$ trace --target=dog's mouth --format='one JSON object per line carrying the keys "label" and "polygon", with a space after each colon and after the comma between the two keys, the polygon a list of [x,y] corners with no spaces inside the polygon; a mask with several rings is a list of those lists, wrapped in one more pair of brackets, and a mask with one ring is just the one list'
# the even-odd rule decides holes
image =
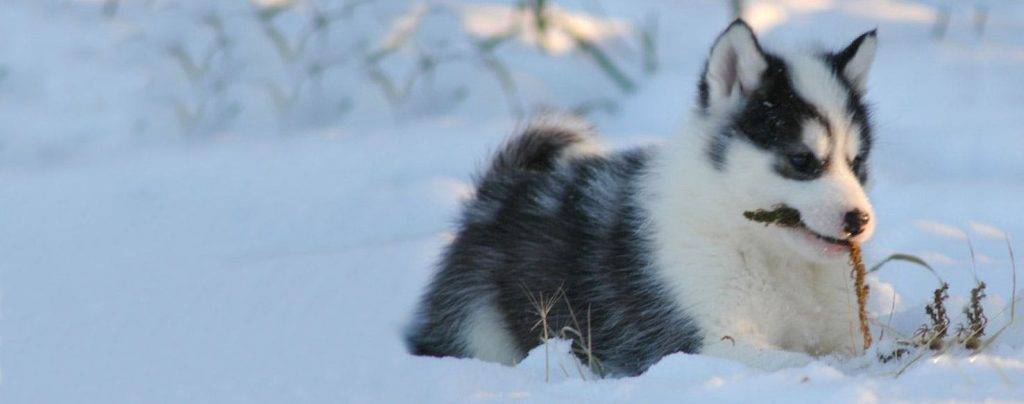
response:
{"label": "dog's mouth", "polygon": [[848,248],[851,246],[851,242],[847,239],[839,239],[823,235],[812,230],[802,222],[797,225],[792,227],[793,230],[812,236],[817,239],[831,245],[841,247]]}
{"label": "dog's mouth", "polygon": [[851,241],[848,239],[841,239],[828,236],[818,233],[809,228],[802,220],[800,212],[793,208],[783,205],[777,205],[774,210],[769,211],[761,210],[744,212],[744,216],[749,220],[765,224],[766,226],[771,224],[792,230],[799,234],[803,235],[809,241],[818,241],[823,242],[827,250],[848,250],[851,246]]}

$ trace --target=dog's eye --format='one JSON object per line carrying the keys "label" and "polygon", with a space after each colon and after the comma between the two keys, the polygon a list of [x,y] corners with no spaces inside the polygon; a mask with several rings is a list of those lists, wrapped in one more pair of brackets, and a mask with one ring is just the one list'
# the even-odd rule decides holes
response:
{"label": "dog's eye", "polygon": [[788,162],[794,170],[806,174],[815,174],[820,168],[820,163],[814,155],[810,153],[800,153],[796,154],[788,155]]}

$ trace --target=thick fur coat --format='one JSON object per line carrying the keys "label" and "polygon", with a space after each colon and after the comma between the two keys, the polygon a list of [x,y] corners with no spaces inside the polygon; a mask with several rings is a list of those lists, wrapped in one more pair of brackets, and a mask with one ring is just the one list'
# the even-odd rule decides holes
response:
{"label": "thick fur coat", "polygon": [[[874,229],[873,210],[864,191],[871,140],[870,116],[862,99],[877,40],[873,31],[862,35],[841,51],[788,55],[766,52],[746,23],[737,20],[716,39],[699,84],[698,106],[683,132],[661,147],[605,153],[596,145],[591,127],[575,119],[537,121],[498,151],[487,170],[478,178],[476,195],[465,205],[456,238],[446,249],[406,335],[409,348],[416,355],[471,357],[513,365],[542,340],[544,319],[550,332],[573,338],[576,349],[599,373],[637,375],[668,354],[683,352],[716,355],[768,369],[800,364],[818,355],[857,353],[856,304],[847,257],[849,243],[867,241]],[[802,222],[798,228],[768,227],[746,220],[741,213],[781,205],[799,210]]]}

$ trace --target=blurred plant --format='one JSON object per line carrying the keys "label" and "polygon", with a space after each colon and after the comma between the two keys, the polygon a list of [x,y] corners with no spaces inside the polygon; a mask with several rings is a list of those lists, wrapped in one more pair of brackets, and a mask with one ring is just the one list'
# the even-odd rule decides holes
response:
{"label": "blurred plant", "polygon": [[[508,104],[511,114],[516,117],[523,117],[524,109],[518,95],[518,90],[511,71],[508,67],[496,54],[496,50],[516,35],[516,30],[506,31],[481,40],[469,39],[469,50],[448,50],[445,41],[428,47],[416,40],[425,19],[431,16],[448,16],[457,19],[462,18],[458,10],[444,4],[415,5],[393,23],[392,29],[380,44],[366,56],[364,63],[371,79],[380,89],[397,117],[400,107],[409,101],[412,94],[418,83],[429,89],[440,68],[447,64],[460,63],[477,64],[497,79]],[[385,62],[400,51],[404,51],[416,60],[414,67],[401,80],[389,75],[384,67]],[[469,89],[460,85],[445,101],[451,104],[458,104],[469,96]],[[460,35],[466,34],[460,28]]]}
{"label": "blurred plant", "polygon": [[102,11],[103,15],[107,18],[111,18],[115,17],[119,8],[120,4],[120,0],[104,0],[102,7]]}
{"label": "blurred plant", "polygon": [[644,73],[650,76],[657,72],[658,68],[657,40],[658,36],[658,21],[657,14],[647,14],[646,20],[642,30],[640,39]]}
{"label": "blurred plant", "polygon": [[949,6],[944,6],[939,7],[932,29],[932,35],[933,39],[938,40],[944,39],[949,27],[950,21],[950,14],[951,12]]}
{"label": "blurred plant", "polygon": [[981,38],[984,34],[988,19],[989,9],[988,5],[980,4],[976,4],[973,10],[972,17],[972,22],[977,36]]}
{"label": "blurred plant", "polygon": [[538,38],[543,39],[537,42],[543,47],[547,42],[543,40],[550,30],[556,28],[568,35],[573,41],[577,49],[591,58],[592,60],[621,91],[628,93],[635,91],[637,85],[594,40],[581,32],[571,24],[566,22],[565,19],[553,18],[550,8],[550,3],[544,0],[527,0],[526,6],[532,11],[534,24]]}
{"label": "blurred plant", "polygon": [[510,109],[510,113],[519,120],[525,116],[525,109],[518,94],[518,88],[510,70],[495,54],[495,49],[500,45],[510,40],[516,34],[512,31],[502,33],[476,43],[476,47],[481,61],[485,69],[493,75],[499,83]]}
{"label": "blurred plant", "polygon": [[[426,4],[417,4],[407,13],[396,21],[393,28],[375,49],[370,52],[365,58],[364,63],[371,80],[377,85],[392,109],[393,113],[397,114],[397,109],[407,98],[416,80],[417,71],[413,72],[399,84],[383,69],[382,62],[391,55],[397,52],[409,43],[421,26],[424,17],[430,9]],[[423,61],[423,55],[418,65],[421,69],[436,67],[432,63]]]}
{"label": "blurred plant", "polygon": [[[290,133],[297,126],[333,124],[351,114],[359,103],[375,101],[353,96],[366,88],[377,91],[396,120],[415,112],[435,113],[460,106],[478,87],[453,79],[452,73],[474,68],[496,83],[511,117],[524,118],[528,107],[520,89],[520,67],[512,63],[506,50],[517,56],[532,49],[510,49],[513,43],[533,43],[540,55],[558,63],[579,58],[562,58],[567,50],[584,57],[623,94],[636,91],[636,78],[654,75],[658,70],[657,16],[650,13],[633,34],[625,35],[625,24],[574,15],[556,7],[551,0],[522,0],[510,8],[508,20],[496,20],[501,28],[480,33],[470,30],[465,7],[460,3],[418,2],[410,5],[376,0],[306,0],[302,1],[265,1],[252,4],[252,13],[228,16],[218,7],[203,7],[202,18],[193,18],[198,28],[177,35],[162,50],[186,85],[168,88],[156,99],[169,107],[183,134],[192,138],[230,128],[245,111],[257,111],[265,105],[280,133]],[[559,107],[585,114],[597,112],[612,113],[618,110],[617,96],[600,94]],[[195,9],[169,0],[163,6],[145,6],[147,12],[185,11]],[[134,9],[121,7],[120,18],[128,23]],[[112,9],[122,5],[119,0],[106,0]]]}
{"label": "blurred plant", "polygon": [[[297,106],[305,99],[312,107],[313,121],[340,118],[348,114],[354,106],[351,97],[339,94],[338,99],[325,102],[323,88],[324,75],[330,70],[347,62],[348,57],[333,57],[323,50],[331,48],[330,31],[338,21],[350,20],[358,7],[369,3],[373,0],[354,0],[346,2],[336,9],[331,9],[316,2],[303,3],[309,11],[306,22],[299,31],[291,36],[277,26],[276,20],[285,12],[297,12],[295,3],[280,4],[259,9],[254,16],[264,35],[268,39],[287,75],[277,80],[266,78],[257,80],[257,84],[271,100],[280,129],[284,131],[296,123]],[[313,45],[315,39],[318,45]]]}
{"label": "blurred plant", "polygon": [[538,32],[546,35],[549,24],[548,14],[548,2],[545,0],[528,0],[531,10],[533,11],[534,19]]}
{"label": "blurred plant", "polygon": [[232,43],[226,32],[221,18],[216,14],[210,14],[202,17],[201,24],[213,35],[210,44],[203,50],[193,53],[181,43],[174,43],[166,48],[166,54],[177,64],[189,84],[192,97],[170,97],[169,102],[172,106],[182,133],[191,137],[204,133],[221,129],[238,116],[242,109],[241,104],[236,101],[228,100],[225,94],[235,75],[230,62],[230,54]]}
{"label": "blurred plant", "polygon": [[566,30],[575,41],[580,50],[591,57],[593,60],[618,87],[625,93],[631,93],[635,91],[637,85],[633,81],[624,71],[620,69],[612,59],[594,42],[570,28]]}
{"label": "blurred plant", "polygon": [[[362,66],[370,82],[377,88],[397,119],[417,91],[429,91],[436,75],[448,64],[458,63],[475,65],[490,74],[499,85],[511,115],[517,118],[525,116],[526,109],[520,95],[514,72],[498,54],[499,49],[522,35],[536,35],[540,49],[548,53],[544,37],[556,30],[570,39],[575,49],[587,57],[624,93],[633,92],[638,85],[600,45],[590,34],[579,30],[573,22],[558,11],[553,11],[549,0],[524,0],[509,17],[513,19],[505,30],[475,40],[464,31],[459,31],[469,39],[469,48],[444,49],[443,43],[426,44],[419,40],[425,20],[447,15],[462,20],[462,10],[446,3],[414,3],[388,24],[390,28],[377,45],[369,49],[362,58]],[[261,26],[285,64],[295,64],[307,49],[308,37],[331,21],[321,18],[311,29],[289,38],[275,27],[273,19],[292,7],[280,7],[266,10],[260,14]],[[264,82],[260,84],[274,101],[278,108],[287,109],[302,97],[304,79],[300,76],[286,85]],[[652,16],[638,38],[642,52],[642,69],[648,76],[657,71],[656,35],[657,21]],[[454,91],[431,103],[433,109],[441,105],[456,105],[468,96],[470,88],[460,85]],[[582,103],[575,109],[588,112],[594,110],[613,111],[617,108],[614,101],[603,98]],[[401,73],[394,71],[391,61],[401,52],[403,63],[411,58],[414,62],[407,71]],[[345,9],[350,10],[358,3],[348,2]],[[531,34],[522,31],[533,30]]]}

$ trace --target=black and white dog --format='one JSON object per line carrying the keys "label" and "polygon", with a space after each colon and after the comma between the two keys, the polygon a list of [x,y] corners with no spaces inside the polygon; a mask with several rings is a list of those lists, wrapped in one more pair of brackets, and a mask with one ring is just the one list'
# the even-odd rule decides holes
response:
{"label": "black and white dog", "polygon": [[[664,147],[603,153],[594,144],[589,126],[574,120],[537,122],[507,143],[478,180],[476,196],[466,204],[456,238],[447,249],[406,337],[410,350],[417,355],[471,357],[513,365],[541,341],[536,297],[558,297],[547,316],[550,329],[580,328],[604,374],[639,375],[663,356],[682,351],[727,357],[765,369],[802,364],[819,355],[859,351],[856,306],[848,261],[848,243],[866,241],[874,231],[873,210],[863,188],[868,175],[867,162],[872,142],[869,113],[863,99],[867,75],[876,50],[876,32],[866,32],[841,51],[790,55],[766,52],[746,23],[737,20],[716,39],[699,84],[699,105],[684,132]],[[742,212],[782,205],[798,210],[803,223],[799,228],[768,227],[745,219]]]}

